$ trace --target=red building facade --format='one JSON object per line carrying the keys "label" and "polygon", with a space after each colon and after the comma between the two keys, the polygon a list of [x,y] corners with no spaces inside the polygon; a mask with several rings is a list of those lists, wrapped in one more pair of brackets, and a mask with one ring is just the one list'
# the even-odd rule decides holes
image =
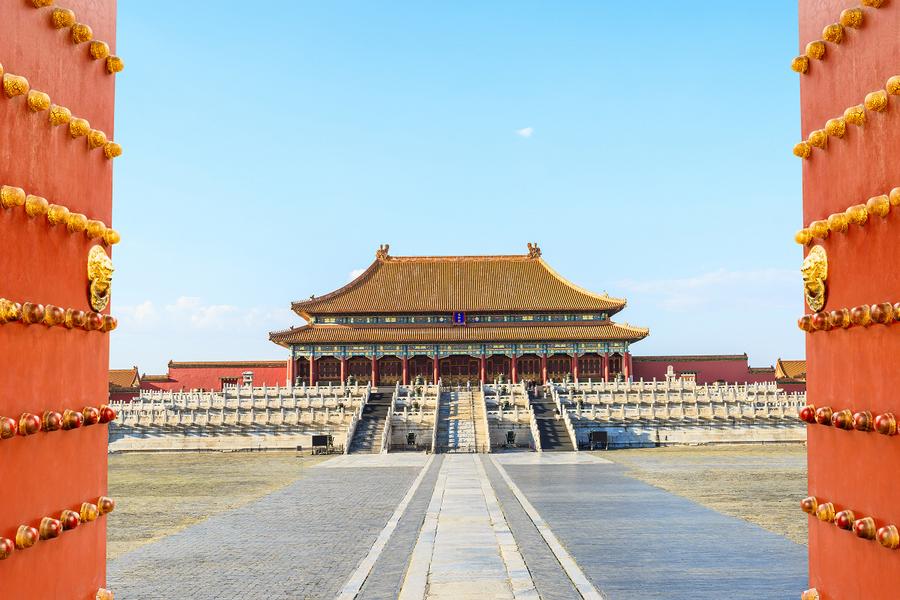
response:
{"label": "red building facade", "polygon": [[198,389],[220,391],[225,385],[250,384],[257,386],[283,386],[288,382],[286,360],[278,361],[234,361],[212,362],[181,362],[169,361],[167,375],[142,375],[140,382],[140,390],[185,390]]}
{"label": "red building facade", "polygon": [[141,379],[137,365],[129,369],[117,369],[109,371],[109,397],[110,401],[128,401],[132,400],[139,395],[141,387]]}
{"label": "red building facade", "polygon": [[663,356],[635,356],[633,360],[635,378],[664,380],[666,376],[668,367],[672,366],[675,376],[692,376],[701,384],[724,383],[758,383],[775,381],[775,367],[754,368],[749,366],[748,355],[685,355]]}
{"label": "red building facade", "polygon": [[116,41],[116,1],[70,0],[63,9],[48,2],[5,2],[0,5],[0,124],[0,312],[0,347],[4,359],[0,379],[0,467],[7,485],[0,501],[0,592],[2,598],[88,600],[106,597],[106,518],[98,513],[111,506],[98,500],[107,493],[107,412],[99,409],[108,395],[109,333],[116,325],[109,313],[108,256],[119,235],[111,229],[113,160],[121,151],[113,140],[115,80],[122,63],[113,53]]}

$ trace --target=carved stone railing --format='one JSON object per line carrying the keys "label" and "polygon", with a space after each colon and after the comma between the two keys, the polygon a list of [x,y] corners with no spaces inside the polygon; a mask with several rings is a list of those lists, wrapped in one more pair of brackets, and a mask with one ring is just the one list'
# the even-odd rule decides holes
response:
{"label": "carved stone railing", "polygon": [[440,397],[441,399],[440,385],[438,385],[438,391],[435,403],[435,417],[432,431],[431,448],[431,453],[433,454],[437,452],[437,442],[438,430],[440,419]]}
{"label": "carved stone railing", "polygon": [[578,418],[611,422],[650,421],[681,421],[748,420],[758,422],[776,420],[795,421],[797,412],[806,402],[805,392],[785,392],[772,383],[756,383],[740,385],[697,385],[677,379],[659,382],[611,383],[552,386],[553,399],[562,414],[566,408]]}
{"label": "carved stone railing", "polygon": [[540,435],[536,417],[533,409],[529,409],[529,421],[532,438],[534,443],[534,447],[536,451],[541,452],[542,450],[540,439]]}
{"label": "carved stone railing", "polygon": [[483,422],[484,431],[487,438],[484,445],[487,453],[492,452],[490,423],[489,421],[486,400],[482,385],[482,389],[476,394],[479,397],[475,401],[479,402],[480,406],[481,415]]}

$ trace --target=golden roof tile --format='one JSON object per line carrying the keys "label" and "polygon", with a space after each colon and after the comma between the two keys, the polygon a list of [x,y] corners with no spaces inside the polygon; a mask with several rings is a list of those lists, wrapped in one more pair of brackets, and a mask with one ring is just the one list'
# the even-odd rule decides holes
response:
{"label": "golden roof tile", "polygon": [[784,360],[779,358],[776,363],[775,374],[776,380],[783,379],[806,380],[806,360]]}
{"label": "golden roof tile", "polygon": [[130,369],[113,369],[109,370],[108,381],[110,387],[125,388],[137,388],[140,384],[140,377],[138,372],[138,368],[135,366]]}
{"label": "golden roof tile", "polygon": [[387,255],[387,247],[380,248],[374,262],[361,275],[345,286],[326,295],[292,303],[293,310],[306,319],[311,315],[468,312],[605,311],[616,312],[625,306],[626,300],[590,292],[573,284],[554,271],[540,256],[540,250],[534,245],[527,255],[495,256],[397,257]]}

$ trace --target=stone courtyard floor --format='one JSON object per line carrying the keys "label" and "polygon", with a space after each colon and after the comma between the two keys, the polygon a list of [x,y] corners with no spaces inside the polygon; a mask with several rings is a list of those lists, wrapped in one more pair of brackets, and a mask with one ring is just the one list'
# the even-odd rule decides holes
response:
{"label": "stone courtyard floor", "polygon": [[121,599],[250,599],[525,598],[758,599],[793,598],[806,587],[806,548],[772,532],[637,480],[623,467],[589,453],[502,453],[487,455],[446,455],[398,454],[336,457],[310,467],[303,478],[260,498],[122,554],[109,563],[108,583]]}

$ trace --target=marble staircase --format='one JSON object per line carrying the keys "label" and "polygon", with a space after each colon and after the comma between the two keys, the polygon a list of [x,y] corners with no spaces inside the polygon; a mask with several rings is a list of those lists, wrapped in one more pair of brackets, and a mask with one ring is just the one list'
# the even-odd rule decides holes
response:
{"label": "marble staircase", "polygon": [[390,393],[378,392],[373,392],[363,410],[361,418],[358,423],[349,448],[348,454],[367,453],[380,453],[385,422],[392,397]]}

